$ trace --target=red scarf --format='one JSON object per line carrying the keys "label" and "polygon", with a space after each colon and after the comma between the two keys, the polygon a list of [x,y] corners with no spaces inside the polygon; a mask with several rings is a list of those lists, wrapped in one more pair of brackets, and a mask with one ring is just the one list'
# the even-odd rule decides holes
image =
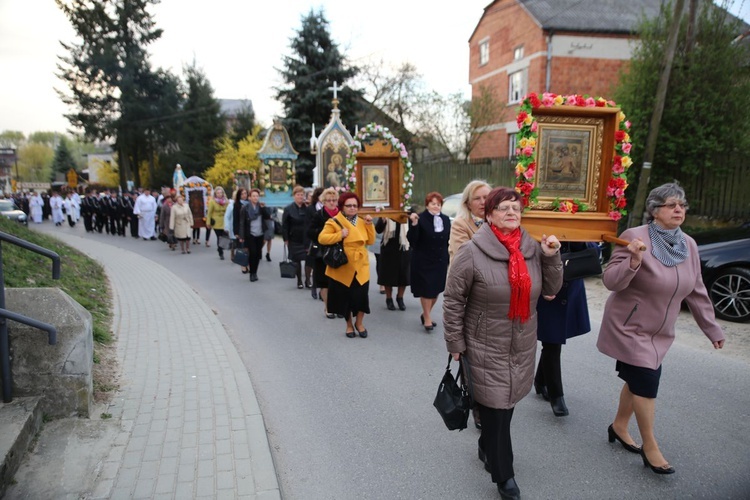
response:
{"label": "red scarf", "polygon": [[336,216],[339,212],[338,206],[333,209],[332,210],[327,208],[328,207],[323,207],[326,213],[332,218]]}
{"label": "red scarf", "polygon": [[519,319],[523,323],[529,319],[530,311],[531,278],[530,278],[523,254],[520,250],[521,232],[520,227],[508,234],[504,234],[498,229],[494,225],[490,224],[490,228],[500,242],[508,251],[510,255],[508,267],[508,275],[511,288],[511,297],[508,317],[511,319]]}

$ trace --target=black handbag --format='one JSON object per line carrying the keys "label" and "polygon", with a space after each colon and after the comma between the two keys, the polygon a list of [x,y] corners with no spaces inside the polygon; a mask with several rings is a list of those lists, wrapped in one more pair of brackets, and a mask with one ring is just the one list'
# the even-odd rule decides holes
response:
{"label": "black handbag", "polygon": [[563,280],[566,281],[601,275],[602,271],[599,252],[598,248],[592,247],[587,247],[586,249],[574,252],[562,253],[561,256],[563,267]]}
{"label": "black handbag", "polygon": [[[463,355],[459,359],[459,369],[457,375],[453,377],[450,367],[452,357],[449,353],[448,363],[434,400],[433,405],[437,410],[449,430],[462,430],[466,428],[470,411],[473,405],[470,386],[471,375],[468,361]],[[464,369],[466,379],[464,381]]]}
{"label": "black handbag", "polygon": [[287,250],[285,245],[284,250],[284,260],[279,263],[280,269],[280,274],[282,278],[296,278],[296,264],[292,261],[288,259]]}
{"label": "black handbag", "polygon": [[225,250],[229,250],[231,249],[232,241],[228,236],[219,236],[217,239],[217,246],[222,249]]}
{"label": "black handbag", "polygon": [[[343,248],[343,240],[332,245],[325,246],[322,257],[323,261],[327,266],[336,269],[348,263],[348,259]],[[333,219],[343,230],[343,227],[339,221],[334,218]]]}
{"label": "black handbag", "polygon": [[243,267],[247,267],[249,264],[249,255],[245,249],[237,249],[234,254],[231,261]]}

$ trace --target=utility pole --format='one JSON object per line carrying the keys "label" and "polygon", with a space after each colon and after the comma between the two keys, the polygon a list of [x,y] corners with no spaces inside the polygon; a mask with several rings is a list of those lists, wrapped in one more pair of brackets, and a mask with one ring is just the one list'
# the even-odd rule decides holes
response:
{"label": "utility pole", "polygon": [[638,185],[633,209],[630,214],[628,228],[640,225],[644,210],[647,195],[652,163],[655,152],[659,129],[665,103],[667,91],[677,43],[681,19],[683,14],[685,0],[676,0],[674,13],[669,33],[662,71],[657,89],[655,103],[646,143],[642,168],[638,180]]}

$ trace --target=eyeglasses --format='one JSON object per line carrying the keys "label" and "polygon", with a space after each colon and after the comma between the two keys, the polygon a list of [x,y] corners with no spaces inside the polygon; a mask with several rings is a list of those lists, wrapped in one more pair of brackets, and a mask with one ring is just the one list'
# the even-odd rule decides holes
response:
{"label": "eyeglasses", "polygon": [[671,202],[671,203],[656,205],[657,208],[665,207],[669,209],[669,210],[673,210],[678,206],[684,210],[688,210],[690,205],[686,202]]}
{"label": "eyeglasses", "polygon": [[356,204],[344,204],[346,205],[342,205],[346,208],[358,208],[358,205]]}
{"label": "eyeglasses", "polygon": [[521,207],[517,205],[501,205],[503,206],[498,206],[493,209],[499,212],[504,213],[508,212],[512,210],[512,211],[520,213],[521,211]]}

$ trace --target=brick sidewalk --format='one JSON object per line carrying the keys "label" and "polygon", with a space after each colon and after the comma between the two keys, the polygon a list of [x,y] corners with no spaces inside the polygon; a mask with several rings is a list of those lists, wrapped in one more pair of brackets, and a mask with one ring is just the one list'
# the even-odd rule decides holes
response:
{"label": "brick sidewalk", "polygon": [[121,364],[120,389],[107,410],[120,424],[119,434],[99,472],[92,498],[280,498],[280,492],[263,420],[248,373],[222,325],[205,302],[174,273],[135,253],[89,239],[58,232],[55,236],[102,263],[111,282],[114,299],[113,331],[118,340],[117,354]]}

